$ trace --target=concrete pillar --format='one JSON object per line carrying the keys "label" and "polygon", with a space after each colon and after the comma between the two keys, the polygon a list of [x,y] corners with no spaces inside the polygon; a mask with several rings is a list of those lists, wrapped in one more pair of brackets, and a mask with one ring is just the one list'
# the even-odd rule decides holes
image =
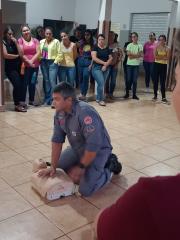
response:
{"label": "concrete pillar", "polygon": [[[111,25],[111,20],[112,4],[112,0],[101,0],[100,9],[100,13],[98,23],[98,33],[100,34],[104,34],[106,42],[107,45],[108,43],[108,38]],[[97,84],[95,80],[95,96],[97,93]]]}
{"label": "concrete pillar", "polygon": [[110,30],[111,22],[112,3],[112,0],[102,0],[101,2],[100,13],[99,17],[98,26],[99,34],[104,34],[107,42],[108,40],[108,35]]}
{"label": "concrete pillar", "polygon": [[172,3],[172,7],[170,17],[170,21],[168,35],[168,46],[170,47],[171,51],[171,55],[168,68],[167,81],[167,86],[166,84],[167,89],[172,90],[174,86],[175,82],[175,79],[174,72],[176,64],[175,51],[174,41],[175,35],[178,29],[180,29],[180,1],[173,0]]}
{"label": "concrete pillar", "polygon": [[4,109],[4,87],[3,76],[2,61],[3,58],[2,53],[2,5],[1,0],[0,1],[0,44],[1,42],[0,47],[0,111],[4,111],[5,107]]}

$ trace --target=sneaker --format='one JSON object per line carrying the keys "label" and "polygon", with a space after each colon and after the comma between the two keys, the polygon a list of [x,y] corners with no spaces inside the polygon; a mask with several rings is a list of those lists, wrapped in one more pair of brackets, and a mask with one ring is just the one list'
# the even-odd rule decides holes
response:
{"label": "sneaker", "polygon": [[140,98],[135,95],[133,95],[132,99],[139,100],[139,99]]}
{"label": "sneaker", "polygon": [[163,98],[162,101],[162,103],[167,104],[168,104],[168,100],[165,98]]}
{"label": "sneaker", "polygon": [[97,103],[101,102],[99,101],[101,100],[96,100]]}
{"label": "sneaker", "polygon": [[16,105],[18,106],[15,106],[15,111],[18,112],[27,112],[27,109],[20,105]]}
{"label": "sneaker", "polygon": [[82,101],[86,101],[86,96],[85,96],[81,94],[80,94],[78,98],[78,99]]}
{"label": "sneaker", "polygon": [[36,107],[40,105],[34,102],[30,101],[29,100],[29,105],[32,106]]}
{"label": "sneaker", "polygon": [[129,97],[129,94],[125,94],[123,98],[126,99],[130,98]]}
{"label": "sneaker", "polygon": [[100,101],[99,104],[101,106],[106,106],[106,103],[104,101]]}
{"label": "sneaker", "polygon": [[26,103],[22,102],[21,101],[20,106],[21,106],[26,109],[28,108],[28,105]]}
{"label": "sneaker", "polygon": [[113,95],[109,95],[109,99],[111,100],[115,100],[115,97]]}
{"label": "sneaker", "polygon": [[109,157],[107,162],[105,166],[106,169],[107,167],[110,171],[111,172],[116,175],[118,175],[122,170],[122,166],[120,162],[119,162],[117,157],[116,155],[112,153]]}
{"label": "sneaker", "polygon": [[158,100],[157,97],[153,97],[152,100],[152,101],[156,102]]}

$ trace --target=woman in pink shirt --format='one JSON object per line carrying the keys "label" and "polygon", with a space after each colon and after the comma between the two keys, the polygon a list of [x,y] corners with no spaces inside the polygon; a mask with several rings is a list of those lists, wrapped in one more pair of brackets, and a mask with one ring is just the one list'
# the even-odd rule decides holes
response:
{"label": "woman in pink shirt", "polygon": [[39,41],[31,36],[31,34],[30,29],[28,25],[23,25],[21,28],[22,36],[18,41],[19,44],[23,52],[23,63],[21,67],[21,73],[23,76],[23,82],[24,82],[23,86],[22,99],[22,103],[26,106],[25,102],[26,100],[26,96],[27,88],[28,86],[29,94],[29,105],[33,105],[34,107],[35,88],[37,80],[39,65],[39,53],[40,55],[39,48]]}
{"label": "woman in pink shirt", "polygon": [[144,45],[143,52],[144,50],[144,56],[143,63],[145,71],[145,81],[147,92],[149,92],[150,81],[150,77],[151,78],[153,82],[153,65],[155,60],[154,57],[154,50],[156,46],[157,42],[156,41],[156,37],[155,33],[151,32],[149,35],[149,41],[147,41]]}

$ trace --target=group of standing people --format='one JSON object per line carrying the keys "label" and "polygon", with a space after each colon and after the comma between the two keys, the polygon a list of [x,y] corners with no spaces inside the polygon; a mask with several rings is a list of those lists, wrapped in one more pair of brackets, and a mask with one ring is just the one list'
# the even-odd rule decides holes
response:
{"label": "group of standing people", "polygon": [[[5,72],[8,78],[14,87],[13,91],[13,95],[15,107],[15,111],[27,112],[26,96],[27,88],[29,92],[29,99],[28,104],[34,106],[36,105],[34,100],[39,68],[40,66],[43,77],[44,105],[49,105],[53,107],[52,98],[52,91],[58,82],[67,81],[72,87],[80,86],[80,94],[79,99],[86,101],[86,97],[89,87],[89,79],[96,82],[96,102],[101,106],[106,106],[105,99],[110,101],[114,99],[113,93],[115,89],[118,70],[118,65],[121,61],[123,56],[123,51],[121,50],[117,41],[117,35],[111,30],[109,34],[109,41],[107,46],[104,34],[99,34],[95,40],[91,30],[86,30],[83,35],[80,30],[76,29],[76,35],[69,37],[68,33],[63,30],[60,34],[59,39],[53,38],[53,31],[51,27],[46,27],[44,30],[41,26],[36,29],[37,33],[36,37],[32,37],[31,30],[28,25],[21,26],[21,37],[16,41],[13,30],[9,27],[4,31],[3,46],[3,50],[5,61]],[[136,94],[138,74],[139,74],[139,67],[142,57],[145,71],[145,80],[148,92],[151,77],[154,85],[154,96],[153,101],[157,101],[158,86],[159,78],[160,80],[162,97],[162,101],[166,104],[165,87],[166,74],[169,55],[169,49],[166,45],[166,39],[165,35],[161,35],[157,41],[154,33],[149,33],[149,41],[145,43],[144,48],[138,41],[138,33],[131,33],[129,41],[125,43],[124,50],[125,55],[123,64],[124,68],[125,83],[126,93],[124,98],[129,99],[129,91],[132,90],[133,95],[133,99],[140,100]]]}
{"label": "group of standing people", "polygon": [[117,66],[121,56],[117,42],[115,42],[115,36],[114,32],[110,32],[110,44],[108,48],[106,45],[105,38],[103,34],[98,35],[96,44],[91,30],[86,30],[83,35],[77,36],[79,35],[70,38],[67,32],[63,31],[60,34],[60,40],[53,37],[53,31],[51,27],[47,27],[44,29],[40,27],[37,28],[37,38],[33,37],[31,33],[31,30],[28,25],[23,25],[21,28],[21,33],[22,35],[17,41],[14,37],[14,33],[11,27],[8,27],[4,32],[3,45],[3,50],[5,61],[5,72],[8,78],[11,82],[14,88],[13,93],[15,107],[15,111],[26,112],[27,110],[26,97],[27,87],[29,92],[29,100],[28,104],[35,106],[34,98],[39,68],[40,65],[43,77],[44,101],[44,105],[52,105],[52,92],[57,83],[58,82],[67,81],[71,86],[75,86],[78,84],[80,87],[80,94],[79,99],[86,100],[86,96],[89,88],[89,79],[95,80],[97,84],[97,97],[96,101],[102,106],[106,105],[104,101],[105,97],[105,91],[107,91],[107,97],[112,98],[115,87],[117,74]]}
{"label": "group of standing people", "polygon": [[139,66],[142,58],[145,72],[145,79],[146,91],[149,92],[150,82],[151,78],[153,83],[154,93],[153,101],[157,101],[158,97],[158,86],[160,81],[162,100],[163,103],[167,103],[165,91],[166,76],[167,70],[167,66],[170,55],[170,51],[166,43],[166,35],[160,35],[157,42],[155,33],[151,32],[149,35],[149,40],[143,46],[138,43],[138,35],[135,31],[129,35],[129,41],[125,44],[124,49],[126,53],[123,64],[124,68],[124,72],[126,89],[126,93],[124,97],[125,99],[129,98],[129,92],[132,87],[133,95],[133,99],[139,100],[136,94],[138,74],[139,72]]}

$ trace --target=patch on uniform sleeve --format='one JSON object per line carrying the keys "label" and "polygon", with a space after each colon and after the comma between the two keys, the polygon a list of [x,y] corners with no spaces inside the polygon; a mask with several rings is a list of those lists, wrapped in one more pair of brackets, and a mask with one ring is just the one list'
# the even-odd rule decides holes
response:
{"label": "patch on uniform sleeve", "polygon": [[84,118],[84,123],[87,125],[93,124],[91,123],[93,122],[92,117],[88,116],[87,116]]}
{"label": "patch on uniform sleeve", "polygon": [[86,127],[86,131],[87,133],[91,133],[95,131],[95,126],[91,125],[90,125]]}

